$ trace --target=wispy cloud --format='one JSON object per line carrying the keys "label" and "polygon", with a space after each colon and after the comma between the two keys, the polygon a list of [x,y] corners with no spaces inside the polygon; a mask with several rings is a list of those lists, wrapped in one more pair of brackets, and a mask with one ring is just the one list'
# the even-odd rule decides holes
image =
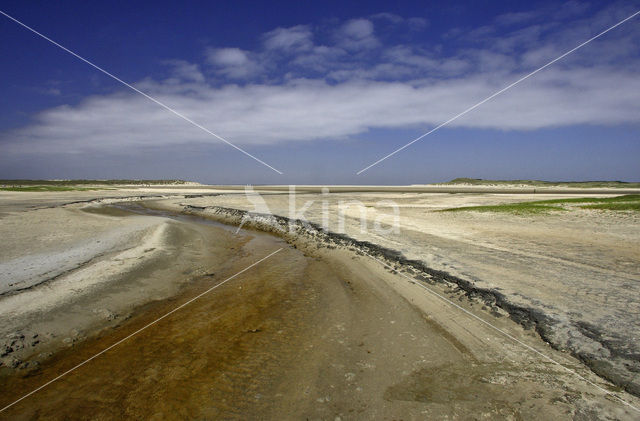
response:
{"label": "wispy cloud", "polygon": [[198,64],[190,63],[184,60],[168,60],[164,63],[172,68],[172,74],[177,80],[182,81],[191,81],[200,83],[205,82],[205,78]]}
{"label": "wispy cloud", "polygon": [[[540,11],[503,15],[470,36],[472,28],[449,32],[447,39],[456,41],[455,51],[442,50],[443,37],[416,36],[413,42],[396,42],[384,32],[385,25],[410,34],[427,27],[428,20],[383,14],[334,23],[329,27],[302,25],[275,29],[262,35],[260,47],[252,52],[231,46],[207,48],[202,64],[177,59],[166,62],[169,71],[166,79],[156,80],[147,77],[135,86],[237,144],[267,144],[347,138],[378,128],[433,127],[609,25],[627,11],[609,8],[587,18],[574,6],[572,20],[564,21]],[[582,124],[610,125],[640,123],[640,58],[636,47],[640,37],[639,25],[627,25],[523,83],[510,92],[455,122],[452,126],[487,129],[525,130]],[[62,106],[40,112],[28,126],[2,134],[3,151],[25,153],[31,151],[73,152],[112,149],[127,146],[160,146],[195,142],[217,144],[215,139],[174,118],[139,95],[118,92],[108,95],[89,97],[76,106]]]}
{"label": "wispy cloud", "polygon": [[495,23],[502,26],[509,26],[517,24],[521,24],[532,20],[540,15],[541,13],[537,11],[529,11],[525,12],[515,12],[507,13],[500,15],[495,18]]}
{"label": "wispy cloud", "polygon": [[349,50],[353,50],[370,49],[379,46],[379,42],[374,34],[374,26],[373,22],[367,19],[362,18],[351,20],[343,24],[334,34],[336,43],[339,46]]}
{"label": "wispy cloud", "polygon": [[290,28],[278,28],[263,35],[263,39],[264,45],[267,50],[274,50],[295,51],[308,50],[313,47],[313,35],[309,25],[298,25]]}

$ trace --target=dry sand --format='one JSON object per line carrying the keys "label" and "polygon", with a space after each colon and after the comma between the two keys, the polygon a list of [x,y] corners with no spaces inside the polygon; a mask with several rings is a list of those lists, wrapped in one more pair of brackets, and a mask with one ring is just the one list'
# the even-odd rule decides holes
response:
{"label": "dry sand", "polygon": [[[275,237],[252,231],[230,229],[204,220],[142,210],[145,215],[129,215],[126,208],[139,212],[135,204],[102,210],[94,204],[77,204],[40,210],[44,203],[31,199],[29,212],[24,197],[21,204],[0,202],[7,211],[0,221],[0,230],[12,240],[2,244],[0,263],[21,274],[19,285],[7,276],[7,290],[0,298],[0,317],[9,341],[24,346],[5,356],[2,362],[20,359],[17,371],[3,368],[1,406],[10,402],[278,248],[284,248],[277,255],[1,414],[5,419],[219,419],[275,418],[348,419],[502,418],[513,419],[603,418],[632,419],[639,414],[583,380],[427,292],[426,286],[609,391],[638,406],[638,399],[615,388],[568,354],[551,349],[534,331],[513,322],[501,309],[467,297],[452,282],[437,283],[431,274],[405,270],[405,274],[426,282],[411,281],[349,248],[303,236],[287,237],[289,244]],[[451,205],[445,198],[438,206],[426,195],[392,193],[412,217],[403,222],[407,235],[388,235],[375,241],[478,282],[504,282],[504,278],[492,278],[502,264],[514,274],[531,269],[520,262],[508,266],[509,260],[537,234],[536,251],[527,255],[561,269],[565,243],[584,241],[563,230],[546,243],[539,229],[511,231],[523,223],[515,220],[500,232],[503,221],[477,223],[478,215],[429,215],[424,208]],[[621,218],[620,226],[600,221],[594,256],[604,249],[621,262],[633,260],[633,242],[638,240],[632,223]],[[170,199],[147,204],[156,209],[183,211],[183,204],[245,208],[242,196],[226,196]],[[190,211],[232,223],[229,217],[210,210]],[[78,191],[73,197],[46,199],[46,205],[89,196]],[[374,204],[381,196],[369,193],[354,197]],[[453,201],[496,201],[483,195],[471,199],[460,196]],[[283,196],[270,196],[266,201],[274,210]],[[355,218],[346,225],[350,235],[357,236]],[[545,228],[552,232],[567,224],[560,221]],[[515,288],[517,282],[510,278],[503,288]],[[518,299],[531,301],[531,288]],[[580,261],[577,270],[593,266]],[[53,263],[71,265],[63,271]],[[389,211],[371,206],[379,215]],[[619,323],[630,323],[618,314]]]}

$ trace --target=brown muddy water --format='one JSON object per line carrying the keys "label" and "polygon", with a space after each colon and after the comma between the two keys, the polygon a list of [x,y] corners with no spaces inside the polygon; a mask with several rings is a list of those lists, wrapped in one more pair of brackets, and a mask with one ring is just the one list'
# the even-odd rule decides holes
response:
{"label": "brown muddy water", "polygon": [[[329,391],[318,394],[316,381],[326,376],[322,373],[335,350],[322,346],[334,329],[343,333],[346,320],[334,317],[330,308],[337,302],[348,300],[349,288],[325,263],[309,257],[274,236],[244,230],[233,244],[239,250],[223,270],[197,277],[177,296],[136,309],[132,317],[114,329],[108,329],[68,349],[58,352],[38,369],[23,376],[2,377],[0,403],[3,407],[90,357],[265,256],[281,248],[279,253],[208,294],[1,413],[1,419],[243,419],[307,412],[310,406],[327,407],[327,415],[331,414]],[[236,228],[192,216],[174,215],[130,205],[104,208],[101,213],[121,217],[130,212],[170,217],[188,223],[207,224],[212,230],[212,234],[228,241],[228,233]],[[355,352],[364,356],[369,352],[360,340]],[[362,410],[355,399],[351,411]],[[344,374],[340,373],[339,383],[344,383]],[[317,401],[326,399],[326,406]]]}
{"label": "brown muddy water", "polygon": [[[65,419],[180,418],[217,417],[241,413],[251,402],[257,411],[261,400],[255,397],[265,385],[274,381],[273,377],[259,374],[286,362],[284,345],[295,345],[300,339],[303,325],[310,322],[316,291],[306,277],[308,263],[302,254],[274,237],[257,233],[242,234],[234,246],[240,246],[235,256],[222,272],[210,273],[193,280],[178,296],[137,309],[130,319],[116,328],[59,353],[25,377],[4,377],[0,386],[3,391],[0,406],[4,406],[112,344],[277,249],[285,247],[280,253],[139,334],[0,414],[1,419]],[[226,238],[231,228],[206,220],[196,222],[194,217],[171,215],[185,222],[206,224],[214,228],[211,234]],[[131,209],[112,207],[104,212],[111,215],[121,216]]]}

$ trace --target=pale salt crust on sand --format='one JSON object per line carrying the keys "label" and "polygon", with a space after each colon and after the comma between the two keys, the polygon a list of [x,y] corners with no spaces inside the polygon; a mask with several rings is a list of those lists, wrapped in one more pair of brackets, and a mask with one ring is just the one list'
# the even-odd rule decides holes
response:
{"label": "pale salt crust on sand", "polygon": [[[45,356],[86,336],[92,329],[116,324],[125,319],[140,304],[173,296],[188,277],[183,273],[196,273],[206,265],[220,263],[214,254],[224,257],[220,249],[223,245],[207,247],[204,229],[157,216],[113,215],[89,212],[100,208],[95,204],[81,203],[51,207],[51,199],[70,202],[92,199],[93,192],[74,193],[52,198],[45,193],[43,202],[30,193],[30,203],[23,195],[17,204],[3,197],[0,201],[5,208],[12,206],[13,210],[0,216],[0,364],[12,367],[24,365],[23,360],[30,356]],[[33,204],[37,209],[26,208],[25,203]]]}

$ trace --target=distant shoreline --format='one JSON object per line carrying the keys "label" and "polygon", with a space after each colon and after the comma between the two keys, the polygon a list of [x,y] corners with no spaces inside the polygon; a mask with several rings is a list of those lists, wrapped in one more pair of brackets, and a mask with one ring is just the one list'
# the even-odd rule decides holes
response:
{"label": "distant shoreline", "polygon": [[[325,184],[295,185],[299,189],[318,191],[325,187],[338,191],[386,191],[390,188],[394,191],[412,191],[429,192],[425,189],[436,189],[440,191],[444,188],[475,188],[508,189],[508,193],[517,193],[519,189],[526,189],[526,193],[532,193],[532,189],[545,189],[545,193],[551,189],[568,189],[593,191],[593,189],[613,189],[617,191],[621,189],[631,189],[640,192],[640,182],[612,181],[553,181],[531,180],[497,180],[466,178],[456,178],[448,182],[402,185],[361,185],[338,184],[329,185]],[[174,186],[185,187],[192,186],[196,187],[244,190],[247,185],[257,190],[280,190],[293,184],[272,185],[268,184],[204,184],[199,182],[177,179],[33,179],[0,179],[0,188],[23,187],[73,187],[77,186],[88,187],[97,187],[101,186],[116,187],[132,186],[137,187],[150,186],[169,187]]]}
{"label": "distant shoreline", "polygon": [[142,185],[200,185],[196,182],[175,179],[163,180],[164,179],[148,180],[122,179],[107,179],[103,180],[93,179],[54,179],[50,180],[46,179],[0,179],[0,186],[88,186],[100,185],[117,186]]}
{"label": "distant shoreline", "polygon": [[619,188],[615,187],[603,188],[569,187],[530,187],[503,185],[450,185],[446,184],[395,186],[373,185],[207,185],[194,183],[192,184],[176,184],[98,185],[70,185],[58,186],[54,185],[6,186],[0,185],[0,192],[14,193],[44,193],[91,190],[122,190],[171,193],[176,190],[190,191],[194,194],[210,194],[214,192],[234,192],[241,193],[247,190],[265,193],[287,193],[291,191],[299,194],[308,193],[439,193],[504,194],[594,195],[607,195],[640,194],[640,187],[634,188]]}

